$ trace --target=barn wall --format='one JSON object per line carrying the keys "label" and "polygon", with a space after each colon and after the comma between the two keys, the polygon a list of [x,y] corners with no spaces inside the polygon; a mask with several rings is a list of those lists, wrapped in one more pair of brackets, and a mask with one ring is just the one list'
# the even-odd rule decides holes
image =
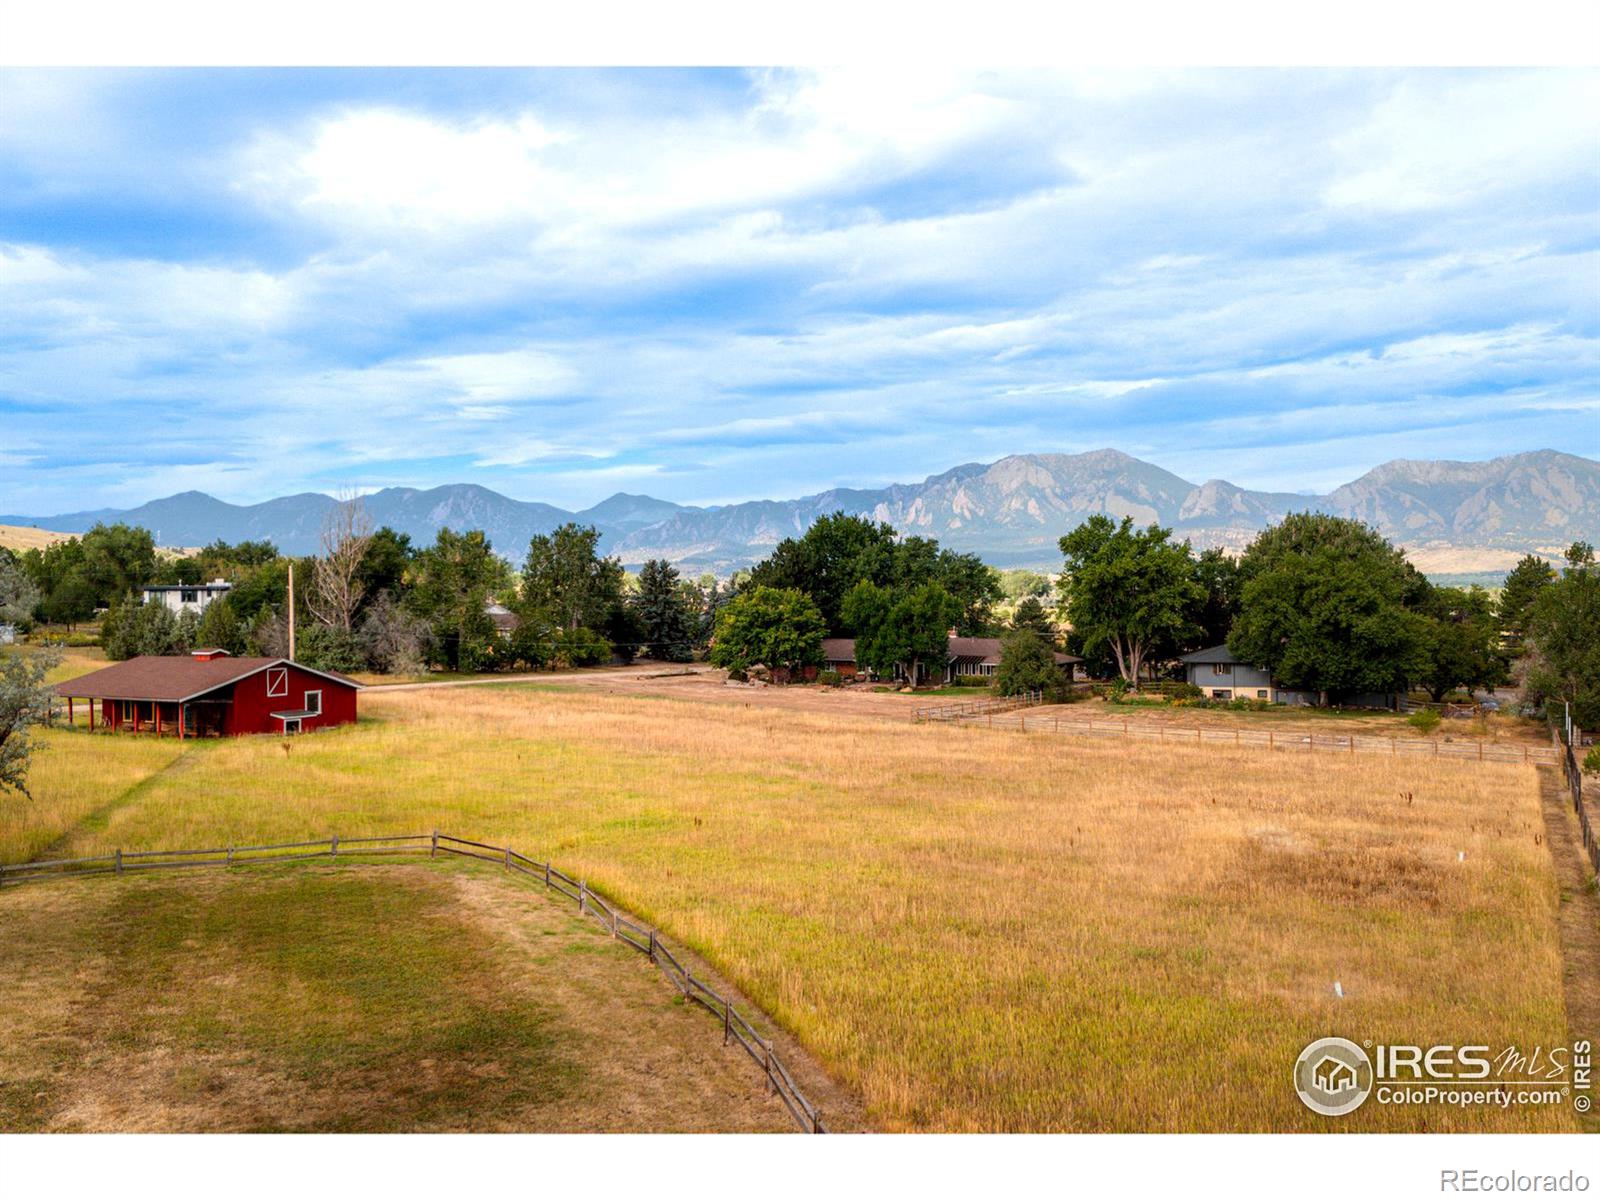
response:
{"label": "barn wall", "polygon": [[288,665],[287,696],[268,697],[267,692],[268,670],[260,671],[236,683],[233,688],[233,702],[225,724],[226,734],[281,733],[283,724],[271,716],[272,712],[303,708],[306,690],[322,690],[322,715],[304,720],[301,730],[308,731],[350,723],[356,721],[356,689],[319,676],[293,665]]}

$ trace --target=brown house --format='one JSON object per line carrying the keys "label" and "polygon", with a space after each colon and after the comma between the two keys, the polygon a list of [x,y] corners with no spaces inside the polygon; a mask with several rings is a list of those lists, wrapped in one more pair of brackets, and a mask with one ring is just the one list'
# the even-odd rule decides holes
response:
{"label": "brown house", "polygon": [[[921,664],[918,684],[926,683],[937,671],[943,683],[951,683],[959,676],[979,676],[991,678],[997,674],[1001,660],[1001,639],[989,637],[961,637],[951,634],[948,640],[947,660],[942,668],[928,664]],[[843,677],[854,678],[861,672],[855,657],[855,640],[850,638],[830,638],[823,641],[824,669],[836,671]],[[1084,661],[1079,657],[1057,652],[1054,659],[1063,669],[1068,679],[1072,679],[1077,665]]]}

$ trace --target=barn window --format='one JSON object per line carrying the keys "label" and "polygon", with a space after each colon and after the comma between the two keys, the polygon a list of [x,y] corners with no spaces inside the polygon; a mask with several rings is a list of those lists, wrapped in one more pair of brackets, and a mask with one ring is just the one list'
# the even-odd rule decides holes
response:
{"label": "barn window", "polygon": [[267,696],[272,697],[284,697],[288,696],[287,678],[288,674],[287,668],[279,668],[267,669]]}
{"label": "barn window", "polygon": [[322,690],[307,690],[304,694],[303,708],[309,713],[315,715],[320,715],[322,711]]}
{"label": "barn window", "polygon": [[121,701],[121,721],[124,723],[134,723],[136,712],[136,704],[132,701]]}

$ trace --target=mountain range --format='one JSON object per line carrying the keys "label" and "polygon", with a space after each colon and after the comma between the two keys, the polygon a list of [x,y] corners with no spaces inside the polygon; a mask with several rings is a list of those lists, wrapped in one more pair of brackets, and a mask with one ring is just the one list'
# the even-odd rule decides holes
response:
{"label": "mountain range", "polygon": [[[973,551],[995,566],[1057,567],[1059,537],[1094,512],[1170,526],[1197,546],[1243,547],[1256,532],[1290,512],[1308,509],[1365,520],[1407,551],[1430,574],[1461,577],[1502,572],[1525,552],[1556,556],[1575,539],[1600,542],[1600,462],[1548,449],[1477,462],[1394,460],[1323,496],[1247,490],[1217,478],[1198,484],[1113,449],[1078,454],[1030,454],[959,466],[921,481],[875,489],[836,489],[791,500],[764,500],[700,508],[623,492],[580,512],[508,497],[475,484],[383,489],[363,498],[374,522],[408,534],[420,545],[431,541],[439,528],[483,529],[499,551],[518,561],[530,537],[574,520],[600,529],[603,549],[633,566],[651,557],[668,558],[688,570],[726,572],[762,559],[779,540],[801,533],[818,517],[840,509],[887,522],[903,533],[935,537],[951,548]],[[241,507],[193,490],[125,510],[106,509],[49,516],[0,516],[0,523],[79,533],[96,523],[121,521],[149,528],[163,546],[197,546],[221,540],[268,539],[290,554],[314,553],[331,497],[306,492]]]}

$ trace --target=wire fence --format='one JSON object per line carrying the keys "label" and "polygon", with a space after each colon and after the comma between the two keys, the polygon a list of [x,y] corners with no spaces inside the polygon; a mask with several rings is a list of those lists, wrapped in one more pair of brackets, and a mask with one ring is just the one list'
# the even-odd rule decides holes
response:
{"label": "wire fence", "polygon": [[577,903],[579,913],[594,919],[613,937],[648,957],[689,1001],[700,1004],[721,1021],[724,1044],[737,1043],[764,1072],[771,1092],[775,1093],[804,1132],[827,1133],[820,1113],[799,1087],[771,1045],[731,1001],[695,975],[652,927],[644,924],[581,880],[505,846],[496,846],[435,831],[429,834],[344,838],[337,836],[313,841],[187,850],[124,851],[84,858],[50,860],[0,866],[0,888],[31,882],[109,874],[121,875],[160,870],[358,858],[386,855],[438,856],[444,854],[487,861],[535,881]]}
{"label": "wire fence", "polygon": [[1014,711],[1020,708],[1039,706],[1044,702],[1043,692],[1039,688],[1009,696],[991,697],[984,699],[914,708],[911,719],[916,723],[965,720],[978,716],[990,716]]}
{"label": "wire fence", "polygon": [[1595,828],[1584,802],[1582,773],[1577,756],[1576,747],[1578,739],[1568,717],[1564,728],[1559,730],[1552,723],[1551,730],[1553,750],[1557,755],[1562,769],[1563,777],[1578,819],[1581,842],[1594,871],[1600,877],[1600,845]]}
{"label": "wire fence", "polygon": [[1121,737],[1176,744],[1251,747],[1275,751],[1328,752],[1350,754],[1380,754],[1390,757],[1433,758],[1471,761],[1555,765],[1559,755],[1555,749],[1524,743],[1508,743],[1436,738],[1402,738],[1383,735],[1339,734],[1235,728],[1181,727],[1159,722],[1125,718],[1102,720],[1063,717],[1055,713],[1035,714],[1009,712],[1004,715],[984,714],[984,725],[993,728],[1088,737]]}

